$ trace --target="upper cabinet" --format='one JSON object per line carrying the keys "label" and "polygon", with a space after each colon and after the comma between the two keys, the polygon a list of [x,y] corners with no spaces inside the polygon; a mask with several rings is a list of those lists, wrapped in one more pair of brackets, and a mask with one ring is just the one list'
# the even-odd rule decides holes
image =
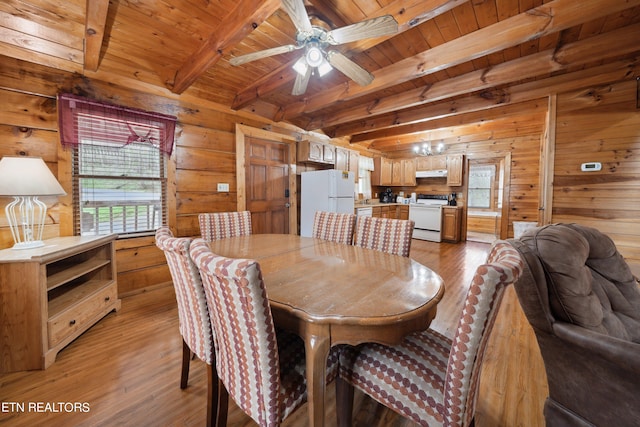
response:
{"label": "upper cabinet", "polygon": [[[401,159],[399,167],[401,168],[402,172],[401,180],[399,185],[404,186],[416,186],[416,163],[415,159]],[[399,162],[396,159],[395,162]],[[394,163],[394,169],[396,164]]]}
{"label": "upper cabinet", "polygon": [[358,175],[359,171],[358,167],[359,157],[359,153],[345,148],[339,147],[335,147],[335,169],[340,170],[353,172],[355,182],[358,182]]}
{"label": "upper cabinet", "polygon": [[415,159],[389,159],[382,157],[376,157],[374,160],[374,170],[371,175],[372,185],[385,186],[416,186],[416,166]]}
{"label": "upper cabinet", "polygon": [[449,186],[463,186],[463,154],[454,154],[452,155],[443,155],[423,156],[415,159],[416,171],[422,172],[423,171],[446,170],[447,184]]}
{"label": "upper cabinet", "polygon": [[336,157],[336,150],[333,145],[315,141],[305,141],[307,140],[298,142],[297,157],[298,162],[307,162],[327,164],[335,165]]}
{"label": "upper cabinet", "polygon": [[447,179],[447,186],[463,186],[463,154],[447,155],[446,157]]}
{"label": "upper cabinet", "polygon": [[385,186],[392,186],[392,169],[393,165],[392,160],[384,157],[374,157],[374,169],[371,174],[371,179],[372,185]]}
{"label": "upper cabinet", "polygon": [[424,156],[416,158],[416,171],[423,171],[440,170],[447,169],[447,156],[441,155],[434,155],[432,156]]}
{"label": "upper cabinet", "polygon": [[359,159],[360,155],[358,152],[354,151],[349,151],[349,157],[348,166],[349,164],[348,170],[352,172],[353,172],[356,184],[358,182],[359,170]]}

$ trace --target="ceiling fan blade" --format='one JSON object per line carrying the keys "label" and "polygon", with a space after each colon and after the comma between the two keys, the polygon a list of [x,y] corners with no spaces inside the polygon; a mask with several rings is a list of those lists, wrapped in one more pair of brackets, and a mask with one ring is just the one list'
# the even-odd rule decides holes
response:
{"label": "ceiling fan blade", "polygon": [[386,15],[366,20],[350,25],[333,30],[328,32],[328,40],[330,44],[335,45],[359,40],[367,38],[376,37],[398,33],[398,23],[392,15]]}
{"label": "ceiling fan blade", "polygon": [[299,48],[298,46],[292,45],[286,45],[278,47],[272,48],[235,57],[230,59],[230,63],[235,66],[239,65],[256,60],[276,55],[285,53],[290,52]]}
{"label": "ceiling fan blade", "polygon": [[312,74],[312,67],[308,67],[304,76],[296,72],[296,77],[292,91],[292,95],[298,96],[304,94],[306,91],[308,83]]}
{"label": "ceiling fan blade", "polygon": [[312,32],[312,27],[309,18],[304,5],[303,0],[282,0],[282,5],[285,10],[291,19],[298,31],[305,32]]}
{"label": "ceiling fan blade", "polygon": [[235,58],[232,58],[228,61],[233,65],[240,65],[245,64],[249,62],[275,55],[279,55],[282,53],[292,52],[300,47],[292,44],[289,44],[284,46],[273,47],[270,49],[261,50],[257,52],[248,53],[245,55],[236,56]]}
{"label": "ceiling fan blade", "polygon": [[361,86],[365,86],[373,82],[374,76],[366,70],[339,52],[335,51],[329,51],[327,54],[327,59],[330,64],[344,74]]}

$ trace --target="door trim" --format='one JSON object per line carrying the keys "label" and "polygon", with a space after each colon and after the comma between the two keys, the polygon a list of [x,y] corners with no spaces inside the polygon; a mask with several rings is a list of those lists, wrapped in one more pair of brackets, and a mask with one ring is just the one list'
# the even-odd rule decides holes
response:
{"label": "door trim", "polygon": [[254,137],[287,144],[289,148],[289,187],[290,195],[289,226],[290,234],[297,234],[297,199],[296,176],[296,162],[297,156],[296,147],[296,140],[294,137],[244,125],[236,124],[236,175],[237,197],[237,210],[242,211],[246,210],[246,169],[247,165],[245,154],[246,137]]}
{"label": "door trim", "polygon": [[[465,204],[468,203],[468,198],[469,168],[471,160],[479,160],[500,159],[504,159],[504,172],[505,178],[502,197],[503,201],[501,212],[501,219],[499,233],[499,239],[507,239],[508,233],[510,202],[511,170],[511,152],[496,152],[494,153],[489,153],[465,155],[463,187],[465,196]],[[466,242],[467,230],[467,215],[468,207],[464,208],[462,214],[462,235]]]}

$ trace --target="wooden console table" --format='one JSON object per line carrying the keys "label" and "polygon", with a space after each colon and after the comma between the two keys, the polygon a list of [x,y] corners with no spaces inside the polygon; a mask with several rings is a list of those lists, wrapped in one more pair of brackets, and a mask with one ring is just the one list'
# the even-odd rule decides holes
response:
{"label": "wooden console table", "polygon": [[45,247],[23,250],[4,249],[0,251],[0,373],[23,370],[44,369],[53,363],[58,352],[111,311],[119,310],[121,304],[117,294],[116,270],[114,240],[117,235],[83,237],[77,236],[53,238],[45,241]]}

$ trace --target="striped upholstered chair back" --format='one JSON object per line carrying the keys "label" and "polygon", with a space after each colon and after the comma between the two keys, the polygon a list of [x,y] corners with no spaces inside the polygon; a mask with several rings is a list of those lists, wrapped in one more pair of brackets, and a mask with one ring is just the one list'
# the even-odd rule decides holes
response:
{"label": "striped upholstered chair back", "polygon": [[365,248],[372,249],[392,254],[408,257],[410,252],[411,241],[414,227],[414,221],[410,220],[406,220],[372,217],[364,217],[360,216],[357,221],[353,244]]}
{"label": "striped upholstered chair back", "polygon": [[[226,258],[212,253],[203,239],[195,239],[189,252],[201,273],[216,339],[216,357],[218,374],[228,393],[240,408],[260,426],[276,426],[291,413],[306,401],[304,343],[298,336],[280,331],[276,332],[259,264],[255,260]],[[337,357],[335,357],[334,370],[337,365]],[[280,360],[287,361],[281,365]]]}
{"label": "striped upholstered chair back", "polygon": [[[156,232],[155,238],[157,247],[164,252],[171,275],[175,291],[178,309],[179,330],[183,339],[182,370],[180,386],[183,390],[188,384],[189,366],[192,353],[208,365],[209,377],[213,387],[217,387],[217,377],[214,366],[215,362],[215,355],[212,331],[207,303],[199,271],[190,258],[189,251],[192,238],[175,238],[168,227],[162,226]],[[213,395],[209,395],[208,404],[208,421],[215,421],[216,415],[215,407],[211,405]],[[210,392],[214,394],[216,390],[210,387]]]}
{"label": "striped upholstered chair back", "polygon": [[206,213],[199,214],[199,222],[201,237],[207,241],[212,241],[235,236],[250,235],[252,232],[251,219],[251,215],[250,211],[243,211],[239,212],[228,212]]}
{"label": "striped upholstered chair back", "polygon": [[506,286],[518,280],[524,268],[523,260],[518,253],[508,242],[499,240],[494,243],[485,264],[478,267],[470,285],[453,340],[431,329],[411,334],[397,346],[386,346],[378,344],[366,344],[355,347],[346,347],[340,358],[340,373],[337,391],[337,400],[339,404],[357,387],[379,402],[422,426],[469,426],[473,423],[481,367],[484,354]]}
{"label": "striped upholstered chair back", "polygon": [[312,237],[344,244],[351,244],[352,242],[354,229],[356,218],[355,214],[340,213],[320,211],[317,211],[314,216],[312,233]]}

